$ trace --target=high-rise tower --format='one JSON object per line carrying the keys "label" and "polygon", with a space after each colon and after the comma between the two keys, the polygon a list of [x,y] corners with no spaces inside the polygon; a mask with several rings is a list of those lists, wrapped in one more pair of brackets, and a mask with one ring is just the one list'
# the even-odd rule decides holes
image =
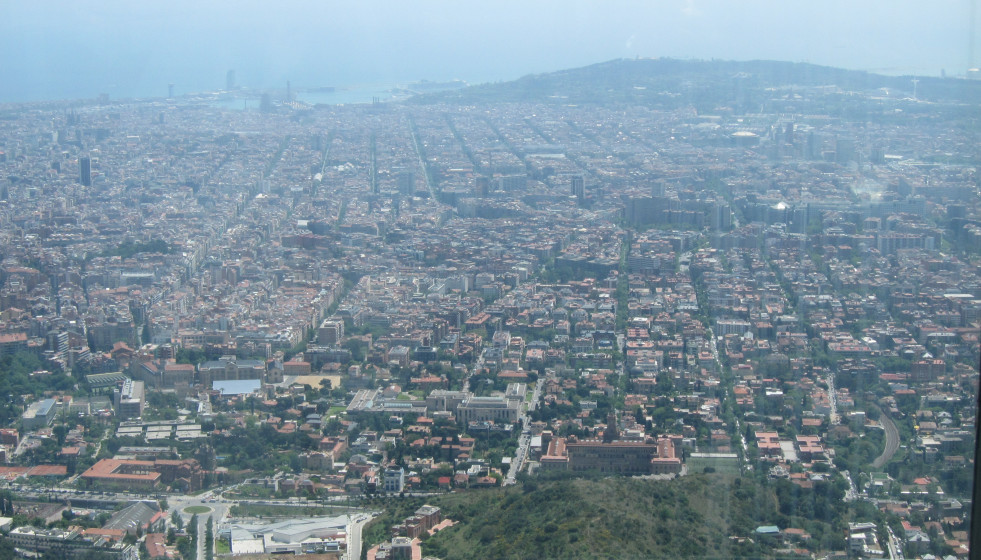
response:
{"label": "high-rise tower", "polygon": [[580,175],[573,175],[571,178],[571,194],[577,197],[580,203],[585,199],[585,180],[584,176]]}
{"label": "high-rise tower", "polygon": [[80,183],[85,186],[91,186],[91,161],[89,157],[83,157],[79,159],[80,171]]}

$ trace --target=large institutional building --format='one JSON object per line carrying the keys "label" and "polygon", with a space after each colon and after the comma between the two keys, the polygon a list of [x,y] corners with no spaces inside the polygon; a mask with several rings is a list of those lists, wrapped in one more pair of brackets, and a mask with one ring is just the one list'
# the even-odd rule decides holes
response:
{"label": "large institutional building", "polygon": [[547,443],[547,450],[540,458],[541,468],[545,470],[563,470],[575,472],[594,471],[604,473],[631,475],[660,474],[677,474],[681,472],[683,462],[676,455],[674,442],[666,438],[655,440],[649,437],[643,441],[624,440],[618,439],[616,428],[610,428],[602,439],[584,439],[580,440],[575,437],[550,439]]}
{"label": "large institutional building", "polygon": [[84,472],[80,477],[85,485],[113,488],[140,489],[150,489],[162,484],[178,487],[186,491],[201,489],[205,473],[195,459],[177,460],[168,460],[158,459],[150,461],[102,459]]}

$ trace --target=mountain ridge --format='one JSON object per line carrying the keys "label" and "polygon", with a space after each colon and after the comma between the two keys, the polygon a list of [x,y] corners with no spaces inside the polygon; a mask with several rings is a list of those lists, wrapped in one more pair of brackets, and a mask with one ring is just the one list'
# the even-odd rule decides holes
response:
{"label": "mountain ridge", "polygon": [[[913,76],[888,76],[857,70],[850,70],[807,63],[765,60],[736,61],[722,60],[687,60],[667,58],[645,58],[641,59],[616,59],[582,67],[524,76],[513,81],[474,85],[459,90],[422,95],[412,99],[414,103],[534,102],[571,104],[594,103],[638,103],[673,108],[688,106],[703,108],[720,104],[746,109],[766,98],[768,90],[786,87],[811,88],[829,85],[843,91],[874,92],[898,98],[913,98]],[[981,81],[953,78],[916,77],[916,98],[921,101],[976,104],[981,97]]]}

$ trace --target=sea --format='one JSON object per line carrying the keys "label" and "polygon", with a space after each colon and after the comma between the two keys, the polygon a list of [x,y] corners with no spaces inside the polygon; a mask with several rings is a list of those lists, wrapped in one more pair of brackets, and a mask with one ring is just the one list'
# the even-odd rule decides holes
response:
{"label": "sea", "polygon": [[[319,105],[369,104],[376,101],[381,102],[404,100],[410,97],[409,93],[394,84],[371,84],[330,88],[302,89],[291,92],[291,97],[296,101],[311,105]],[[254,95],[227,94],[220,97],[215,103],[219,106],[227,109],[256,110],[260,109],[261,95]],[[282,103],[286,96],[285,89],[270,93],[273,103]]]}
{"label": "sea", "polygon": [[[290,94],[294,101],[310,105],[370,104],[376,101],[383,102],[404,100],[413,95],[397,84],[369,84],[347,86],[312,88],[296,88]],[[221,92],[177,93],[174,99],[179,102],[183,98],[203,99],[212,98],[214,104],[226,109],[259,110],[262,94],[269,93],[274,104],[282,104],[287,96],[286,88],[276,90],[239,90],[231,92]],[[47,94],[13,95],[9,98],[0,95],[0,105],[26,103],[71,102],[75,101],[83,104],[95,101],[95,97],[72,91],[66,91],[63,96],[48,90]],[[156,101],[164,99],[164,96],[148,95],[126,95],[113,88],[107,88],[110,92],[107,97],[113,101]]]}

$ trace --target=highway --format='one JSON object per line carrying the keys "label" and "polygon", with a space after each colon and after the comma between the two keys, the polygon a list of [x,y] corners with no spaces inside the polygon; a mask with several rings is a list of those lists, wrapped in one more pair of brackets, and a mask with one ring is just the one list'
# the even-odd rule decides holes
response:
{"label": "highway", "polygon": [[109,509],[117,503],[136,500],[144,500],[171,499],[171,495],[160,494],[146,495],[127,492],[110,492],[92,491],[60,487],[43,487],[20,484],[16,482],[0,486],[17,493],[18,496],[29,499],[70,500],[74,503],[85,502],[104,503]]}

